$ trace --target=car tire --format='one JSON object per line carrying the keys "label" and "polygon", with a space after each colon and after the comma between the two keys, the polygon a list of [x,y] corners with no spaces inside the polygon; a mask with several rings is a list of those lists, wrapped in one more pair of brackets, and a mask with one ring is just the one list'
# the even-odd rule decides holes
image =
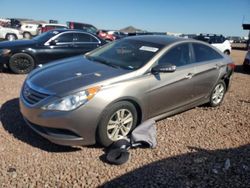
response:
{"label": "car tire", "polygon": [[227,55],[230,55],[230,51],[229,50],[225,50],[223,53]]}
{"label": "car tire", "polygon": [[17,74],[26,74],[28,73],[35,68],[35,62],[33,58],[29,55],[24,53],[18,53],[11,56],[11,57],[8,65],[11,71]]}
{"label": "car tire", "polygon": [[211,93],[210,97],[209,106],[214,107],[219,106],[222,102],[224,98],[226,91],[226,85],[224,81],[222,80],[220,80],[214,87]]}
{"label": "car tire", "polygon": [[23,32],[23,38],[26,39],[31,39],[32,37],[30,33],[29,32],[25,32],[24,34]]}
{"label": "car tire", "polygon": [[[125,137],[134,129],[137,124],[138,117],[136,108],[133,104],[127,101],[120,101],[108,107],[104,111],[101,118],[98,126],[97,135],[97,139],[98,141],[101,145],[106,147],[111,145],[112,143]],[[118,114],[120,114],[120,118],[119,119]]]}
{"label": "car tire", "polygon": [[7,34],[5,38],[6,40],[10,41],[17,40],[17,36],[14,34]]}

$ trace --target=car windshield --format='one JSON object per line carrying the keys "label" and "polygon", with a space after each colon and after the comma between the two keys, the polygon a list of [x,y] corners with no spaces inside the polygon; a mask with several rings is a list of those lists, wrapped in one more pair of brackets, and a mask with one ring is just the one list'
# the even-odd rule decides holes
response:
{"label": "car windshield", "polygon": [[60,32],[56,31],[47,31],[49,32],[45,32],[33,38],[33,40],[42,41],[46,41],[50,39],[52,37],[58,34]]}
{"label": "car windshield", "polygon": [[157,52],[161,50],[164,46],[159,44],[148,42],[138,40],[128,39],[124,39],[122,40],[116,41],[104,46],[104,47],[95,50],[87,55],[85,56],[90,60],[91,60],[106,64],[115,67],[117,67],[125,69],[134,70],[138,69],[145,65],[150,59],[154,57]]}

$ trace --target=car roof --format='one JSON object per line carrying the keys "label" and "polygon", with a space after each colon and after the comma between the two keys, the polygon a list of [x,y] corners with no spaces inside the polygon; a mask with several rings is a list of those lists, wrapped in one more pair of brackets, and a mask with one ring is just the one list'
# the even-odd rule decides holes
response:
{"label": "car roof", "polygon": [[171,36],[163,35],[139,35],[141,36],[137,36],[125,37],[128,39],[143,41],[147,42],[160,44],[166,46],[173,43],[183,41],[195,41],[193,40],[192,40],[184,38]]}

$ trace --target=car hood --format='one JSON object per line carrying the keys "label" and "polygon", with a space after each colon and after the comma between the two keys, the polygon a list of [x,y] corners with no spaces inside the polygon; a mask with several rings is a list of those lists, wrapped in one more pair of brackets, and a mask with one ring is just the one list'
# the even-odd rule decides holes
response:
{"label": "car hood", "polygon": [[16,47],[25,46],[29,46],[34,44],[37,42],[34,40],[17,40],[15,41],[8,41],[0,42],[0,49],[7,48]]}
{"label": "car hood", "polygon": [[56,61],[57,62],[50,63],[41,68],[38,68],[35,70],[28,76],[27,81],[32,86],[54,93],[59,96],[76,91],[80,90],[86,86],[95,84],[99,82],[131,72],[132,71],[111,67],[107,65],[92,61],[88,60],[82,55],[74,57]]}

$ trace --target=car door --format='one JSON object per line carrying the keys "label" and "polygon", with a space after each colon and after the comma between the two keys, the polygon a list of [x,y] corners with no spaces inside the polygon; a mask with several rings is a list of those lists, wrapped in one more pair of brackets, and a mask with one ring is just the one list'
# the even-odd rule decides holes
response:
{"label": "car door", "polygon": [[84,54],[100,46],[100,42],[101,43],[99,39],[93,35],[92,34],[79,32],[80,33],[75,33],[76,37],[76,39],[74,45],[76,51],[80,54]]}
{"label": "car door", "polygon": [[191,63],[191,59],[190,44],[188,43],[184,43],[173,47],[164,54],[155,64],[173,64],[177,67],[175,72],[152,74],[149,77],[148,81],[150,88],[148,92],[149,106],[149,114],[153,117],[186,105],[190,103],[194,100],[193,97],[193,85],[192,76],[194,73],[194,68]]}
{"label": "car door", "polygon": [[196,100],[200,100],[209,95],[217,81],[219,77],[220,71],[220,69],[223,63],[223,56],[209,46],[204,44],[198,43],[192,43],[193,54],[195,67],[195,74],[194,74],[192,79],[194,84],[194,93],[193,93]]}
{"label": "car door", "polygon": [[55,38],[54,39],[47,42],[46,41],[46,45],[44,45],[37,50],[38,51],[39,51],[38,55],[38,59],[39,59],[41,63],[43,63],[59,59],[73,56],[77,54],[74,48],[74,43],[73,38],[74,36],[72,32],[68,33],[64,33],[60,34]]}

